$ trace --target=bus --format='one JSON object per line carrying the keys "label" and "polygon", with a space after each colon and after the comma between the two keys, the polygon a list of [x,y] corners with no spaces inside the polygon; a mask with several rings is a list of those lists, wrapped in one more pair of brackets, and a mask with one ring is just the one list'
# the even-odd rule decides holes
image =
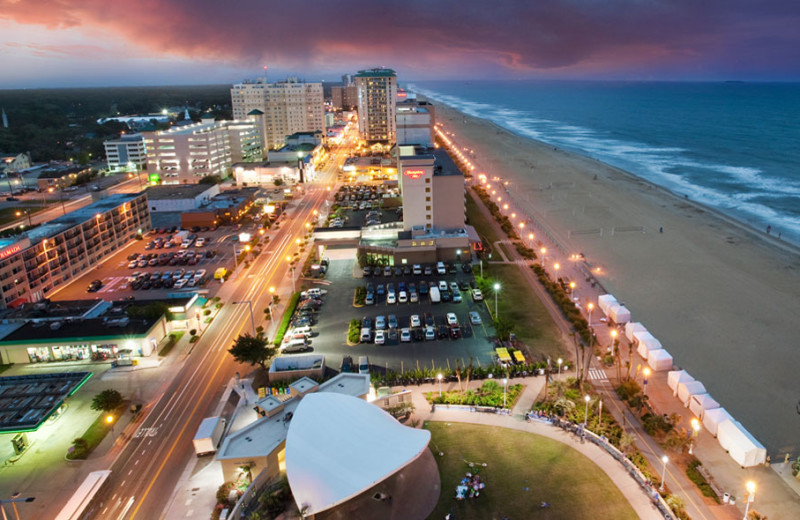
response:
{"label": "bus", "polygon": [[110,469],[91,472],[55,518],[55,520],[82,520],[95,517],[100,504],[95,498],[102,489],[111,473]]}

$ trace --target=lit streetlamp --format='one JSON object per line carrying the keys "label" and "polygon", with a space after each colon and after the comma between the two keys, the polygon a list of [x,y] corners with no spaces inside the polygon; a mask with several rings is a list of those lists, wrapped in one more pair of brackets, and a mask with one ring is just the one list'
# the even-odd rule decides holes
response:
{"label": "lit streetlamp", "polygon": [[558,279],[558,272],[560,268],[560,264],[559,263],[555,263],[554,266],[555,278]]}
{"label": "lit streetlamp", "polygon": [[646,396],[646,390],[649,374],[650,376],[651,371],[649,367],[645,367],[643,370],[643,395]]}
{"label": "lit streetlamp", "polygon": [[106,423],[110,426],[110,428],[112,435],[112,437],[115,441],[114,425],[114,421],[115,419],[113,415],[109,414],[110,415],[107,415],[105,419]]}
{"label": "lit streetlamp", "polygon": [[572,280],[569,284],[570,290],[570,298],[572,299],[574,294],[574,290],[576,286],[576,283],[573,281]]}
{"label": "lit streetlamp", "polygon": [[558,374],[560,377],[561,373],[561,369],[563,361],[563,359],[559,357],[557,360],[558,368]]}
{"label": "lit streetlamp", "polygon": [[0,512],[2,515],[3,520],[7,519],[6,513],[4,507],[3,509],[3,504],[7,503],[11,503],[15,514],[16,519],[19,520],[19,514],[16,505],[17,502],[25,502],[29,503],[34,501],[36,497],[31,497],[21,498],[21,492],[14,492],[12,495],[10,500],[0,500]]}
{"label": "lit streetlamp", "polygon": [[287,256],[286,259],[288,263],[289,261],[291,271],[292,273],[291,280],[292,278],[292,283],[293,293],[296,292],[295,277],[295,268],[292,262],[292,260],[291,256]]}
{"label": "lit streetlamp", "polygon": [[500,284],[496,282],[493,286],[494,291],[495,295],[495,319],[499,318],[498,317],[498,294],[500,290]]}
{"label": "lit streetlamp", "polygon": [[16,215],[17,217],[21,217],[23,213],[27,216],[29,227],[32,227],[32,222],[31,218],[30,211],[29,209],[24,209],[20,211],[16,211]]}
{"label": "lit streetlamp", "polygon": [[692,432],[692,437],[689,448],[689,454],[693,454],[693,450],[694,440],[699,434],[700,428],[699,420],[696,418],[692,418],[690,422],[691,422]]}
{"label": "lit streetlamp", "polygon": [[666,471],[666,467],[669,460],[668,456],[667,455],[663,455],[661,459],[663,464],[662,474],[661,478],[661,482],[659,488],[659,492],[663,492],[664,490]]}
{"label": "lit streetlamp", "polygon": [[586,428],[588,420],[588,408],[591,398],[588,394],[584,396],[585,404],[586,402],[585,410],[584,429]]}
{"label": "lit streetlamp", "polygon": [[746,488],[748,492],[748,496],[746,504],[746,507],[744,515],[743,520],[747,520],[749,511],[750,503],[754,502],[754,498],[756,486],[755,482],[749,480],[746,484]]}
{"label": "lit streetlamp", "polygon": [[540,252],[542,256],[542,266],[544,267],[546,260],[546,253],[547,251],[546,247],[541,247]]}
{"label": "lit streetlamp", "polygon": [[443,374],[438,372],[437,377],[439,385],[439,396],[442,397],[442,384]]}
{"label": "lit streetlamp", "polygon": [[590,328],[591,328],[592,318],[591,319],[593,308],[594,308],[594,304],[590,302],[590,303],[587,304],[588,314],[588,323]]}

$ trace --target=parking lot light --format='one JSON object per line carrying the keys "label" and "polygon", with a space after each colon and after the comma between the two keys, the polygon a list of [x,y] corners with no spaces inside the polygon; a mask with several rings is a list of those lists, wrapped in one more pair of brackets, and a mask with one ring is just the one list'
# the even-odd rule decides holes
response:
{"label": "parking lot light", "polygon": [[437,378],[439,383],[439,396],[442,397],[442,383],[443,375],[441,372],[437,374]]}
{"label": "parking lot light", "polygon": [[498,294],[500,290],[501,287],[499,283],[495,283],[493,286],[494,291],[495,295],[495,320],[497,320],[498,316]]}

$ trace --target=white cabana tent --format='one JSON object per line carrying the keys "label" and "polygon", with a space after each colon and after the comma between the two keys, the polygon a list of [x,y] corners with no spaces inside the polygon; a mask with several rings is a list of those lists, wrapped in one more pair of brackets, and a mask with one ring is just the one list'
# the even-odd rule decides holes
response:
{"label": "white cabana tent", "polygon": [[712,398],[707,392],[706,394],[700,394],[691,396],[689,403],[689,408],[696,417],[702,421],[705,411],[718,408],[720,407],[719,403]]}
{"label": "white cabana tent", "polygon": [[607,315],[614,323],[619,324],[624,324],[630,321],[631,317],[630,311],[623,305],[616,304],[611,306]]}
{"label": "white cabana tent", "polygon": [[648,352],[655,350],[662,349],[662,344],[652,334],[647,331],[634,333],[634,338],[638,343],[638,352],[643,359],[648,359]]}
{"label": "white cabana tent", "polygon": [[732,416],[723,408],[721,408],[709,409],[705,411],[702,421],[705,427],[713,436],[717,436],[719,424],[728,420],[733,420]]}
{"label": "white cabana tent", "polygon": [[667,380],[669,388],[673,390],[673,394],[677,396],[677,391],[679,383],[693,381],[695,379],[684,370],[679,370],[677,371],[670,371],[668,374],[668,380]]}
{"label": "white cabana tent", "polygon": [[653,371],[661,371],[670,370],[673,366],[673,358],[665,349],[657,349],[649,352],[647,359],[648,364]]}
{"label": "white cabana tent", "polygon": [[642,331],[643,332],[647,331],[646,327],[642,324],[638,322],[629,322],[625,324],[625,335],[630,342],[634,342],[634,333],[638,331]]}
{"label": "white cabana tent", "polygon": [[605,315],[609,314],[610,307],[613,305],[617,305],[618,303],[616,299],[613,295],[609,294],[605,294],[598,297],[598,307],[602,310]]}
{"label": "white cabana tent", "polygon": [[733,460],[743,467],[749,467],[764,463],[766,459],[766,450],[762,444],[754,437],[737,421],[729,419],[724,421],[718,425],[717,436],[720,444],[729,454]]}
{"label": "white cabana tent", "polygon": [[677,398],[686,406],[688,406],[691,396],[707,393],[707,392],[703,384],[699,381],[694,381],[679,383]]}

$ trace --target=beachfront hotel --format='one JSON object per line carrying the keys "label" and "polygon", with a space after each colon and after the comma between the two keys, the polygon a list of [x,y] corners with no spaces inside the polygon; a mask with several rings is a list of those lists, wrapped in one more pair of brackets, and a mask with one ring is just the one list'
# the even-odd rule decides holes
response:
{"label": "beachfront hotel", "polygon": [[135,238],[139,234],[147,233],[151,228],[151,223],[146,194],[142,192],[137,194],[114,194],[18,235],[0,240],[0,308],[14,307],[29,302],[37,302],[46,298],[51,292],[72,279],[78,277]]}
{"label": "beachfront hotel", "polygon": [[321,83],[305,83],[293,77],[281,82],[268,83],[266,76],[255,80],[247,80],[231,87],[231,99],[234,119],[241,120],[256,117],[259,125],[263,130],[263,146],[265,150],[283,146],[286,136],[301,132],[324,132],[325,128],[323,87]]}
{"label": "beachfront hotel", "polygon": [[147,154],[147,166],[151,181],[164,184],[185,184],[198,183],[204,176],[217,175],[223,178],[228,177],[233,163],[261,161],[263,153],[261,133],[257,124],[248,120],[216,121],[211,117],[191,125],[174,127],[168,130],[143,133]]}
{"label": "beachfront hotel", "polygon": [[394,70],[381,68],[358,71],[355,77],[355,81],[358,93],[358,124],[360,138],[369,145],[379,143],[394,144],[396,137],[395,104],[397,96],[397,78]]}

